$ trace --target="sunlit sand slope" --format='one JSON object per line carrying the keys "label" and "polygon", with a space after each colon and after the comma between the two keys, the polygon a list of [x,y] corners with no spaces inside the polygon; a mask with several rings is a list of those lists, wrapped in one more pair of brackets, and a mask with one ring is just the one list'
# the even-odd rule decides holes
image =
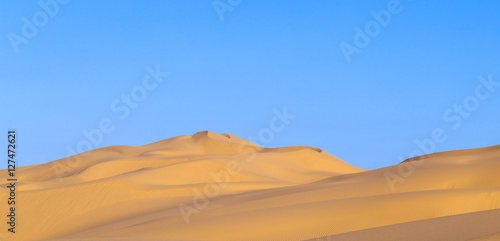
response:
{"label": "sunlit sand slope", "polygon": [[[0,234],[18,240],[263,240],[495,240],[500,230],[500,146],[432,154],[408,160],[398,165],[370,171],[355,167],[317,148],[304,147],[263,148],[236,136],[205,131],[191,135],[181,136],[142,146],[116,146],[98,149],[48,163],[20,168],[18,173],[18,231],[15,235],[7,234],[5,223]],[[3,182],[0,200],[7,200],[7,184]],[[6,180],[6,170],[1,170],[0,182]],[[0,210],[4,218],[7,210]]]}

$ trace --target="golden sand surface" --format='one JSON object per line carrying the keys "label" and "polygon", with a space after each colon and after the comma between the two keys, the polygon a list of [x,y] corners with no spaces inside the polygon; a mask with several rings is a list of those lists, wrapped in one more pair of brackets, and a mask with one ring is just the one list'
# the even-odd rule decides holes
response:
{"label": "golden sand surface", "polygon": [[1,191],[0,195],[2,224],[0,240],[277,240],[461,240],[500,240],[500,146],[431,154],[408,160],[400,164],[374,170],[366,170],[353,166],[318,148],[302,146],[275,148],[264,148],[231,134],[221,134],[205,131],[190,135],[180,136],[141,146],[114,146],[97,149],[51,162],[18,168],[16,188],[16,234],[7,233],[7,200],[9,195],[7,170],[0,170]]}

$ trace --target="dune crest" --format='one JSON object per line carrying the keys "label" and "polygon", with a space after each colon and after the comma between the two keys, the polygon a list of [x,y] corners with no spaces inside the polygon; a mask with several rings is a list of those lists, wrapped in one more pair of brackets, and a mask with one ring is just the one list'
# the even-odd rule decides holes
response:
{"label": "dune crest", "polygon": [[[234,135],[204,131],[193,134],[175,137],[142,146],[115,146],[102,148],[47,163],[18,168],[19,230],[12,240],[243,240],[355,240],[361,237],[377,240],[399,240],[402,232],[408,232],[407,240],[456,240],[457,236],[480,240],[493,237],[500,232],[500,226],[487,225],[500,209],[500,146],[431,154],[406,161],[397,165],[369,171],[353,166],[318,148],[302,146],[273,148],[264,148]],[[0,179],[2,186],[0,200],[7,200],[6,171],[2,169]],[[460,232],[445,225],[450,222],[460,222]],[[478,228],[467,230],[469,218]],[[434,227],[443,227],[434,235],[428,235]],[[430,232],[412,232],[416,228]],[[376,239],[377,234],[382,234],[383,239]],[[7,235],[4,228],[0,237]]]}

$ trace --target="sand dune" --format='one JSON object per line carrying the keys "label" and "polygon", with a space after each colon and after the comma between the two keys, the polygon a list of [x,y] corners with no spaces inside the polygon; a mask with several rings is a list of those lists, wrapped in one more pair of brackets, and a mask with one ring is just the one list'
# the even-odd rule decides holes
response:
{"label": "sand dune", "polygon": [[[2,229],[0,238],[8,237],[12,240],[308,240],[499,240],[500,233],[500,146],[432,154],[408,160],[398,165],[369,171],[351,165],[318,148],[304,147],[263,148],[236,136],[205,131],[190,135],[176,137],[142,146],[115,146],[98,149],[48,163],[18,168],[18,232],[13,235],[6,233],[7,225]],[[6,169],[0,171],[1,188],[0,200],[8,200]],[[4,218],[7,210],[3,208],[0,212]]]}

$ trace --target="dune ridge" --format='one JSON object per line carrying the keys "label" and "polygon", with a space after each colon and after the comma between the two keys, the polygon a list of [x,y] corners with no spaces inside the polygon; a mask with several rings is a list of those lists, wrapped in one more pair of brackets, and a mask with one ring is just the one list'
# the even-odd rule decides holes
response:
{"label": "dune ridge", "polygon": [[[10,236],[16,240],[308,240],[355,240],[364,237],[374,238],[379,234],[386,240],[452,240],[493,240],[500,231],[500,225],[495,226],[493,222],[500,222],[500,146],[431,154],[408,160],[396,165],[369,171],[353,166],[318,148],[304,146],[271,148],[265,148],[228,133],[218,134],[204,130],[195,134],[175,137],[142,146],[114,146],[101,148],[47,163],[18,168],[19,232]],[[1,187],[0,200],[6,200],[8,195],[6,171],[2,169],[0,177]],[[454,222],[458,225],[455,229],[446,224]],[[472,230],[466,229],[475,225],[482,227]],[[416,228],[429,232],[415,232]],[[6,236],[5,227],[0,235]]]}

